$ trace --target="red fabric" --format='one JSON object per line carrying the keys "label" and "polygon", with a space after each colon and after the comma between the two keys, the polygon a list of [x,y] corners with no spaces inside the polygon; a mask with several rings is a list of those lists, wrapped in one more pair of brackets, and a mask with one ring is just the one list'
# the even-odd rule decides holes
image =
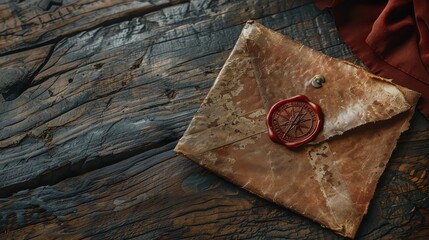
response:
{"label": "red fabric", "polygon": [[334,17],[340,35],[353,51],[370,70],[381,76],[392,79],[396,83],[419,92],[423,95],[418,108],[429,120],[429,1],[423,0],[392,0],[388,1],[374,0],[342,0],[315,0],[316,6],[320,9],[330,9]]}

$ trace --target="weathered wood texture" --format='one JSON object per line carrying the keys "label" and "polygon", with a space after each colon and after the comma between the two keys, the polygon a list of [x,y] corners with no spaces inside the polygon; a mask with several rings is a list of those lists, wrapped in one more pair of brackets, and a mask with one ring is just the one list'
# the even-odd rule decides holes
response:
{"label": "weathered wood texture", "polygon": [[[19,68],[36,69],[18,95],[2,101],[0,111],[0,194],[10,197],[0,199],[0,239],[31,238],[45,239],[63,237],[72,239],[91,237],[110,239],[138,237],[145,238],[213,238],[251,238],[276,237],[298,239],[340,238],[333,233],[304,218],[255,196],[230,184],[182,157],[177,157],[172,151],[176,141],[183,133],[221,68],[247,19],[256,19],[264,24],[329,55],[355,61],[354,57],[338,36],[329,13],[318,11],[310,1],[270,1],[266,0],[214,1],[197,0],[161,9],[137,18],[83,32],[60,41],[54,45],[27,50],[24,55],[33,56],[35,52],[48,52],[39,56],[41,61],[27,61]],[[429,237],[428,165],[429,151],[429,123],[416,113],[410,130],[403,135],[382,179],[358,235],[364,239]],[[22,58],[21,52],[1,57],[0,64]],[[31,190],[18,190],[37,187]]]}
{"label": "weathered wood texture", "polygon": [[5,3],[0,3],[0,54],[23,48],[28,48],[57,38],[63,36],[78,32],[104,23],[106,24],[112,21],[126,17],[141,15],[150,11],[180,2],[180,0],[154,0],[150,1],[116,0],[107,1],[91,0],[87,1],[79,0],[65,0],[61,1],[43,0],[36,0],[16,1],[12,0]]}
{"label": "weathered wood texture", "polygon": [[12,100],[19,96],[19,95],[31,85],[31,82],[35,75],[43,65],[46,59],[52,48],[52,45],[48,45],[43,47],[42,47],[29,51],[22,52],[4,57],[0,57],[0,102]]}
{"label": "weathered wood texture", "polygon": [[[315,41],[319,26],[325,26],[329,20],[328,15],[322,15],[308,2],[260,2],[255,5],[250,1],[243,6],[243,2],[229,3],[202,2],[194,1],[158,11],[143,17],[82,33],[58,42],[43,67],[31,81],[31,85],[15,100],[3,102],[0,112],[1,125],[0,140],[0,189],[4,194],[29,185],[50,184],[64,177],[114,162],[180,137],[208,90],[235,42],[246,18],[258,18],[275,28],[298,39],[318,48],[334,54],[344,52],[350,55],[336,35],[329,33]],[[14,55],[9,55],[2,58],[9,58]]]}

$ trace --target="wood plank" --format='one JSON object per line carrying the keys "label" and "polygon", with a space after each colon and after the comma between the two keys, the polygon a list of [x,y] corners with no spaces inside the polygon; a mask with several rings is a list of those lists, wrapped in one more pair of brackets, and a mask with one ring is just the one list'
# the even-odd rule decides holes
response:
{"label": "wood plank", "polygon": [[[330,15],[314,8],[310,1],[196,1],[163,9],[139,18],[76,35],[58,43],[43,68],[32,80],[32,85],[17,98],[2,105],[0,119],[8,120],[0,125],[0,173],[1,193],[9,194],[23,188],[49,184],[53,185],[21,191],[8,198],[0,199],[0,239],[33,238],[41,239],[60,238],[123,238],[127,237],[154,238],[210,238],[214,236],[226,238],[248,238],[335,239],[340,237],[314,223],[232,185],[172,152],[175,142],[182,134],[214,80],[247,19],[256,18],[266,25],[333,56],[356,60],[338,37]],[[402,138],[372,202],[368,217],[364,219],[359,235],[364,239],[389,238],[402,238],[413,236],[427,236],[427,216],[429,124],[417,113],[409,131]],[[55,183],[63,178],[79,174],[92,169],[96,170]]]}
{"label": "wood plank", "polygon": [[5,3],[0,3],[0,54],[2,54],[24,48],[32,47],[46,42],[52,40],[98,26],[102,24],[107,24],[115,21],[119,21],[125,17],[138,16],[160,8],[182,2],[184,0],[160,0],[144,1],[122,0],[101,1],[95,0],[88,1],[74,0],[55,1],[49,0],[32,0],[20,1],[10,0]]}

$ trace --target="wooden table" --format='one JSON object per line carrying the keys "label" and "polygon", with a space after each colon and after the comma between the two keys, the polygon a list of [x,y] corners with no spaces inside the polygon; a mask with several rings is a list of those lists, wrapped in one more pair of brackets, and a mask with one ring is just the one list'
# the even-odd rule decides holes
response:
{"label": "wooden table", "polygon": [[[254,19],[271,28],[329,55],[359,63],[339,37],[330,13],[316,10],[311,1],[265,0],[199,0],[105,1],[49,0],[0,0],[0,239],[37,239],[68,238],[122,239],[187,238],[204,239],[221,238],[244,239],[250,238],[337,239],[341,237],[309,220],[234,186],[172,151],[215,79],[233,46],[246,20]],[[358,235],[361,239],[416,239],[429,237],[429,122],[416,112],[409,130],[403,134],[386,170],[381,179],[367,215],[362,222]]]}

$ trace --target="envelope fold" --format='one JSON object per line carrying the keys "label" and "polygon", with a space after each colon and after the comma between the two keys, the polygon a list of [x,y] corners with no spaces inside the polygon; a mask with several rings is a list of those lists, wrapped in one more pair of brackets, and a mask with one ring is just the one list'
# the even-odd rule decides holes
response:
{"label": "envelope fold", "polygon": [[179,150],[187,146],[192,146],[193,152],[201,153],[216,148],[235,142],[256,134],[266,132],[265,121],[266,111],[263,107],[260,94],[260,90],[257,85],[255,77],[255,70],[250,58],[244,41],[238,41],[226,62],[219,75],[197,113],[194,117],[186,132],[179,142],[176,148]]}
{"label": "envelope fold", "polygon": [[[369,73],[355,65],[332,58],[287,38],[280,34],[264,28],[257,24],[248,24],[243,32],[249,54],[256,72],[256,78],[265,109],[268,111],[272,105],[281,100],[295,96],[299,94],[305,95],[322,108],[324,115],[324,127],[313,143],[318,143],[336,135],[340,135],[349,130],[364,124],[388,119],[411,108],[399,89],[388,80]],[[312,87],[310,79],[317,74],[324,76],[326,81],[320,89]]]}

